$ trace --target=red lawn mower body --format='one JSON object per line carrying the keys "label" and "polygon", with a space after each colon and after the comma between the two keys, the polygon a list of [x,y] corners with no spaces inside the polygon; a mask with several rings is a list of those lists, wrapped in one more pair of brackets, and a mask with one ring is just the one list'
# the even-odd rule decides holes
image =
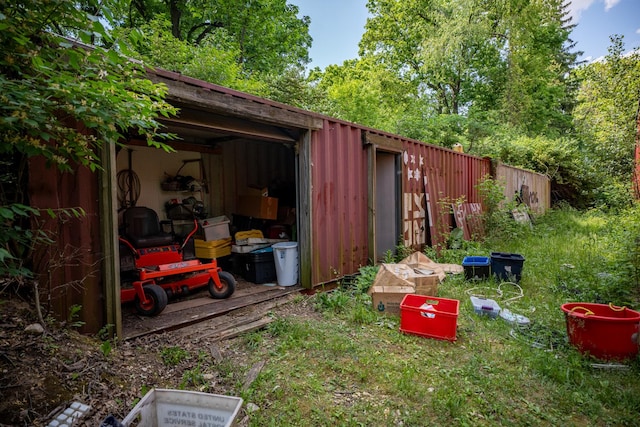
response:
{"label": "red lawn mower body", "polygon": [[194,218],[194,228],[183,240],[181,244],[176,243],[175,233],[164,232],[156,213],[152,209],[141,207],[133,207],[126,210],[123,216],[123,226],[120,237],[120,266],[122,287],[120,293],[121,303],[134,302],[137,310],[141,315],[158,315],[166,306],[169,298],[190,293],[208,286],[210,295],[214,298],[228,298],[234,292],[236,282],[232,275],[222,270],[214,259],[204,263],[198,259],[185,257],[185,247],[197,231],[198,223]]}

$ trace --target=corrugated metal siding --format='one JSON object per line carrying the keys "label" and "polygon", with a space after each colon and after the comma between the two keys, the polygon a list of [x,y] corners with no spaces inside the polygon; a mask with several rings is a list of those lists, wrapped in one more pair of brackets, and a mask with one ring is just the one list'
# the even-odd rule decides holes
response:
{"label": "corrugated metal siding", "polygon": [[[425,243],[435,244],[442,240],[442,236],[452,225],[452,218],[446,205],[446,212],[440,212],[440,201],[464,199],[465,202],[481,202],[476,186],[481,179],[490,173],[490,160],[479,158],[417,141],[379,132],[352,124],[326,119],[324,129],[313,132],[312,139],[312,245],[312,279],[314,285],[326,282],[343,275],[357,272],[359,267],[368,263],[369,238],[368,227],[368,180],[372,178],[367,167],[367,155],[362,143],[362,131],[402,144],[402,204],[401,208],[404,245],[418,250]],[[427,219],[432,224],[429,235],[424,233]],[[431,203],[426,203],[426,192]]]}
{"label": "corrugated metal siding", "polygon": [[[490,173],[490,161],[439,147],[413,141],[405,140],[405,153],[403,159],[403,200],[405,204],[412,203],[411,207],[405,206],[403,218],[405,225],[405,246],[416,249],[424,243],[434,245],[443,241],[445,235],[454,224],[449,211],[449,204],[458,200],[467,203],[480,203],[481,199],[476,187],[482,178]],[[422,230],[425,213],[427,217],[430,240],[424,234],[420,236],[415,230],[416,225]]]}
{"label": "corrugated metal siding", "polygon": [[543,214],[551,207],[550,182],[549,178],[541,174],[509,166],[503,164],[499,164],[496,169],[496,179],[505,185],[505,189],[504,194],[507,200],[512,201],[517,193],[529,207],[537,214]]}
{"label": "corrugated metal siding", "polygon": [[[41,299],[46,306],[50,300],[51,313],[56,314],[65,321],[73,305],[79,305],[82,309],[80,315],[85,324],[81,330],[88,332],[97,332],[104,324],[104,298],[102,278],[102,262],[105,257],[101,250],[98,209],[99,192],[98,175],[83,167],[77,167],[73,173],[61,173],[54,169],[47,168],[43,159],[38,157],[29,160],[30,175],[29,190],[31,206],[43,210],[39,220],[43,223],[33,226],[50,232],[54,239],[54,244],[41,246],[35,251],[33,270],[37,275],[41,292]],[[80,218],[59,216],[62,219],[51,219],[44,210],[51,209],[56,210],[79,207],[85,210],[86,216]]]}
{"label": "corrugated metal siding", "polygon": [[312,279],[313,285],[324,283],[347,274],[357,272],[359,267],[367,264],[368,250],[367,197],[367,186],[366,153],[362,146],[360,129],[345,123],[325,119],[323,129],[312,133],[311,142],[312,222],[312,252]]}

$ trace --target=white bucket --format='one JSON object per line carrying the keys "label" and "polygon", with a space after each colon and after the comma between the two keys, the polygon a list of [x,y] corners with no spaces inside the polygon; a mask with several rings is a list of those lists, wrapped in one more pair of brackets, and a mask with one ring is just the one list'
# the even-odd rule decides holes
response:
{"label": "white bucket", "polygon": [[279,286],[292,286],[297,284],[298,278],[298,242],[282,242],[272,245],[276,270],[277,280]]}

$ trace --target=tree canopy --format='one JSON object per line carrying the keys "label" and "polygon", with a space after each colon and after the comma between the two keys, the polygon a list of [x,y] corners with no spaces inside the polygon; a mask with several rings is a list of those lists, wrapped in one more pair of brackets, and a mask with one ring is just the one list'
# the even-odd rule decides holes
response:
{"label": "tree canopy", "polygon": [[102,144],[120,144],[127,131],[135,131],[151,145],[164,146],[160,140],[166,136],[156,118],[173,114],[176,110],[163,100],[167,88],[149,82],[140,64],[124,56],[130,50],[124,40],[113,39],[104,26],[112,17],[110,8],[97,1],[86,1],[81,9],[74,1],[0,0],[0,44],[3,49],[0,59],[0,150],[2,156],[2,173],[0,177],[0,217],[0,273],[24,274],[15,255],[22,245],[28,245],[33,237],[23,223],[30,215],[40,213],[28,205],[24,188],[26,177],[25,159],[34,156],[44,156],[49,164],[65,171],[71,171],[77,165],[84,165],[94,170],[100,167],[99,155]]}
{"label": "tree canopy", "polygon": [[[143,28],[154,30],[163,29],[161,37],[171,45],[176,44],[168,35],[188,46],[209,49],[213,47],[230,53],[246,74],[270,74],[277,75],[290,68],[303,68],[309,61],[308,51],[312,41],[308,31],[310,21],[308,17],[298,18],[298,6],[287,4],[286,0],[195,0],[191,1],[177,0],[138,0],[130,2],[129,7],[121,9],[120,26],[127,28]],[[208,61],[210,66],[215,66],[214,62]]]}

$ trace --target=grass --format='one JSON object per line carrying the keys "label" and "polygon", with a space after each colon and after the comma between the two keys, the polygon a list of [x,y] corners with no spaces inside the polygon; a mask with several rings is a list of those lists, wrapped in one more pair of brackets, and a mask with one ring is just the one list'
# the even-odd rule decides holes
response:
{"label": "grass", "polygon": [[533,324],[529,330],[519,330],[502,320],[475,315],[468,297],[470,287],[483,287],[489,292],[496,292],[499,284],[491,280],[477,283],[465,282],[462,276],[451,276],[439,287],[439,297],[460,299],[460,311],[457,321],[457,339],[454,343],[404,334],[398,331],[399,318],[378,316],[367,304],[368,300],[363,292],[373,279],[376,268],[367,266],[358,282],[331,292],[314,296],[316,307],[322,314],[322,320],[299,317],[277,318],[266,330],[248,335],[236,345],[254,361],[266,360],[267,364],[248,389],[237,393],[260,408],[249,415],[250,426],[311,425],[315,426],[464,425],[483,426],[576,425],[638,425],[640,410],[640,363],[638,359],[627,362],[625,369],[601,368],[567,344],[564,315],[559,306],[566,301],[605,301],[640,309],[637,277],[630,273],[638,270],[633,257],[629,257],[629,233],[635,236],[637,211],[614,217],[595,212],[557,211],[536,220],[534,229],[506,226],[509,235],[483,244],[470,243],[458,250],[445,250],[440,255],[440,261],[461,263],[464,255],[487,255],[492,251],[520,253],[525,257],[521,285],[524,295],[509,302],[517,288],[502,285],[503,295],[496,297],[501,305],[530,318]]}

